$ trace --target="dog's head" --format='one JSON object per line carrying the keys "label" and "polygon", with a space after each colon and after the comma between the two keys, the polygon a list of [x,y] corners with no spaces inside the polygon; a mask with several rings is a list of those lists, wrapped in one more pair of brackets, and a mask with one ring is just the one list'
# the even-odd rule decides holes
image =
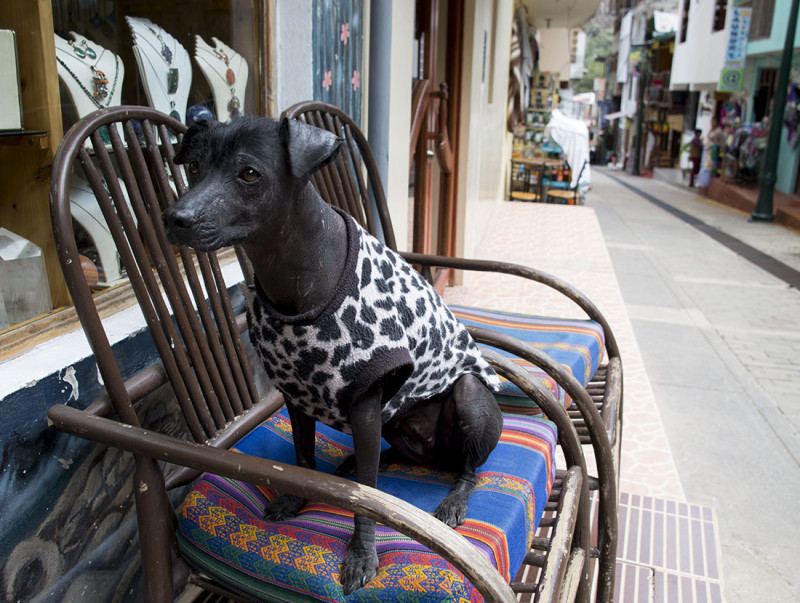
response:
{"label": "dog's head", "polygon": [[163,217],[169,239],[176,244],[188,245],[203,252],[247,241],[251,237],[268,235],[270,222],[282,223],[287,213],[292,211],[292,201],[307,184],[311,174],[335,158],[342,140],[327,131],[288,118],[278,122],[272,119],[244,117],[228,124],[202,121],[192,126],[184,136],[174,162],[185,165],[191,188],[184,196],[165,211]]}

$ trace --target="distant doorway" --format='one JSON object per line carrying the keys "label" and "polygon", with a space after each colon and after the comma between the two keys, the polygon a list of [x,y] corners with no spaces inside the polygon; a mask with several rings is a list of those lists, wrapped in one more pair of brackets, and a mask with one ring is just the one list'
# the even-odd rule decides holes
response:
{"label": "distant doorway", "polygon": [[754,102],[753,106],[754,112],[754,121],[759,122],[766,116],[770,115],[772,102],[774,95],[778,69],[776,68],[761,68],[759,75],[758,89],[754,97]]}

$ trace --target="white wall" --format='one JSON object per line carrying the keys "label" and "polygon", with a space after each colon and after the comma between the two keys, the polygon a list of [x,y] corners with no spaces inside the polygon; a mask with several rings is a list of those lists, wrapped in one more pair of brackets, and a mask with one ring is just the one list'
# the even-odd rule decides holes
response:
{"label": "white wall", "polygon": [[577,30],[576,51],[576,61],[570,64],[569,77],[570,80],[582,78],[584,73],[586,54],[586,44],[587,38],[586,33],[582,30]]}
{"label": "white wall", "polygon": [[408,199],[411,104],[411,93],[414,29],[414,11],[404,2],[395,0],[392,4],[392,23],[390,93],[390,99],[388,169],[386,189],[387,201],[398,246],[402,250],[408,250],[409,203]]}
{"label": "white wall", "polygon": [[[510,139],[506,129],[506,100],[510,53],[510,41],[513,5],[512,0],[476,0],[465,5],[464,52],[462,68],[462,93],[458,195],[458,244],[457,255],[474,256],[484,234],[491,224],[491,214],[504,197],[506,167],[510,158]],[[487,41],[487,51],[484,55],[484,34]],[[484,56],[487,62],[484,70]]]}
{"label": "white wall", "polygon": [[[714,5],[713,0],[691,0],[689,7],[689,15],[686,42],[680,43],[680,30],[677,34],[674,50],[670,84],[671,89],[688,87],[693,90],[716,89],[723,66],[725,49],[728,34],[727,30],[728,24],[722,31],[712,32]],[[731,8],[729,1],[728,16],[729,21]],[[681,21],[679,17],[679,29]]]}
{"label": "white wall", "polygon": [[311,40],[312,36],[312,0],[296,0],[291,2],[275,2],[275,83],[276,106],[278,114],[295,103],[313,98],[313,61]]}
{"label": "white wall", "polygon": [[554,72],[560,73],[560,79],[565,80],[569,79],[570,63],[570,31],[566,28],[552,28],[540,27],[537,32],[537,38],[539,45],[539,52],[540,58],[539,63],[541,71]]}

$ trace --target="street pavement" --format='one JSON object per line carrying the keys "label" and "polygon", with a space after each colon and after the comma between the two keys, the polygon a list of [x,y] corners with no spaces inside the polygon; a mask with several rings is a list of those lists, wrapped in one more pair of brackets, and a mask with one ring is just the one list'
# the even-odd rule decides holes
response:
{"label": "street pavement", "polygon": [[[750,223],[748,215],[698,196],[695,192],[658,181],[595,169],[586,205],[595,210],[642,358],[686,501],[712,507],[717,515],[722,550],[725,593],[728,602],[800,601],[800,519],[800,361],[800,289],[800,234],[773,223]],[[626,406],[637,402],[626,395]]]}

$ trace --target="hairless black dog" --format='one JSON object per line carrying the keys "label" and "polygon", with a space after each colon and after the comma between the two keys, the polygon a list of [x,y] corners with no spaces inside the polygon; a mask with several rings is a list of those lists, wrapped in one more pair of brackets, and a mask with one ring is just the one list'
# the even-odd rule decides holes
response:
{"label": "hairless black dog", "polygon": [[[249,335],[268,374],[284,395],[291,420],[297,465],[314,468],[315,421],[320,421],[353,435],[354,455],[342,464],[337,473],[355,472],[357,482],[375,487],[379,465],[397,458],[458,472],[455,486],[439,505],[435,515],[453,528],[465,520],[468,500],[477,481],[475,472],[498,443],[503,418],[490,389],[497,389],[497,378],[462,325],[451,314],[434,290],[402,259],[363,230],[350,216],[327,204],[309,182],[311,173],[335,159],[342,140],[329,132],[292,120],[241,118],[231,123],[201,122],[188,129],[175,160],[186,165],[191,189],[163,214],[170,240],[204,252],[239,243],[254,266],[255,286],[248,293]],[[340,574],[346,595],[367,583],[378,571],[374,521],[358,516]],[[282,493],[265,510],[265,518],[278,521],[295,515],[306,501]],[[392,446],[381,456],[381,436]]]}

